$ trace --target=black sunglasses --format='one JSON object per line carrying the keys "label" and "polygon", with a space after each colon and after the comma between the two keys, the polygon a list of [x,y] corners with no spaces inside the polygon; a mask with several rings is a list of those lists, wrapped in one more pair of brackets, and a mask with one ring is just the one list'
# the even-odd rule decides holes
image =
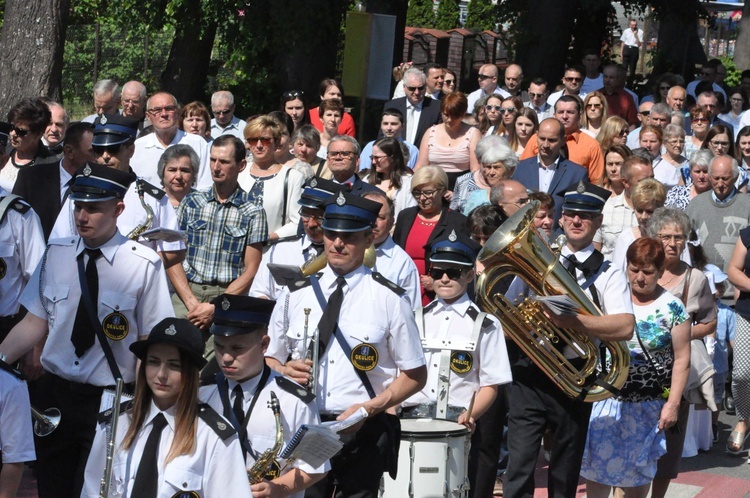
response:
{"label": "black sunglasses", "polygon": [[444,274],[446,274],[450,280],[457,280],[462,276],[463,270],[456,268],[445,268],[447,269],[439,268],[431,268],[429,272],[433,280],[441,280]]}
{"label": "black sunglasses", "polygon": [[103,154],[105,151],[112,155],[117,155],[119,152],[123,144],[117,144],[115,145],[93,145],[92,147],[95,153],[99,155]]}
{"label": "black sunglasses", "polygon": [[11,131],[13,131],[17,136],[21,138],[25,137],[29,132],[30,134],[30,130],[19,128],[14,125],[11,125]]}

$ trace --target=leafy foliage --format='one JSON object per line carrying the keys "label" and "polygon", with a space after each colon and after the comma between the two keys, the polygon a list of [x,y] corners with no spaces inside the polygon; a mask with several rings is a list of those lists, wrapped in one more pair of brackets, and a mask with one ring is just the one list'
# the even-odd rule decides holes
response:
{"label": "leafy foliage", "polygon": [[440,0],[439,3],[436,16],[436,28],[445,31],[461,27],[460,20],[460,11],[457,0]]}
{"label": "leafy foliage", "polygon": [[725,78],[725,82],[731,89],[740,85],[741,79],[741,71],[736,65],[734,61],[731,57],[727,56],[721,56],[720,59],[725,67],[727,71],[727,77]]}
{"label": "leafy foliage", "polygon": [[497,14],[497,10],[495,5],[493,5],[492,0],[471,0],[468,5],[467,18],[464,27],[467,29],[476,31],[495,30]]}
{"label": "leafy foliage", "polygon": [[433,0],[409,0],[407,12],[407,17],[406,22],[408,26],[414,27],[431,28],[435,28],[435,14]]}

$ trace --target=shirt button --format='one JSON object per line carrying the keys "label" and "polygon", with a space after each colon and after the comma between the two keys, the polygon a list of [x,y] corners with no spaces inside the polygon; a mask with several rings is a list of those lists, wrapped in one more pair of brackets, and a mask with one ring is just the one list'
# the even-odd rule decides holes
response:
{"label": "shirt button", "polygon": [[187,482],[183,482],[182,485],[183,488],[187,488]]}
{"label": "shirt button", "polygon": [[433,389],[431,389],[431,392],[433,393],[436,391]]}
{"label": "shirt button", "polygon": [[449,316],[447,316],[446,315],[445,320],[449,320]]}
{"label": "shirt button", "polygon": [[433,364],[433,368],[434,366],[435,368],[439,366],[437,364]]}
{"label": "shirt button", "polygon": [[333,358],[331,361],[330,359],[330,363],[333,364],[334,362]]}
{"label": "shirt button", "polygon": [[327,396],[330,397],[331,395],[330,391],[329,393],[328,391]]}
{"label": "shirt button", "polygon": [[74,363],[75,365],[79,365],[79,361],[75,361]]}

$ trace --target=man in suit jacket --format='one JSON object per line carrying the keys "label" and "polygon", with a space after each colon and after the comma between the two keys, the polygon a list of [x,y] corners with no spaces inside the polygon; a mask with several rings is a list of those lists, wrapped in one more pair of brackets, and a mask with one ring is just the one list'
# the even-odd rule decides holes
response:
{"label": "man in suit jacket", "polygon": [[426,98],[426,75],[420,69],[410,68],[404,74],[403,78],[405,97],[389,100],[384,106],[384,110],[392,108],[400,111],[404,117],[404,139],[419,148],[424,134],[431,126],[441,121],[440,101],[430,98]]}
{"label": "man in suit jacket", "polygon": [[353,138],[347,135],[338,135],[332,139],[329,143],[327,151],[327,164],[333,176],[332,181],[338,184],[346,186],[354,195],[361,195],[366,192],[382,192],[378,187],[362,181],[356,173],[358,171],[359,157],[361,151],[358,142]]}
{"label": "man in suit jacket", "polygon": [[[581,166],[560,156],[560,150],[565,141],[565,129],[561,122],[555,118],[547,118],[540,124],[537,136],[539,151],[536,157],[531,157],[520,162],[516,168],[512,178],[522,184],[528,189],[547,193],[555,198],[558,193],[565,192],[571,184],[575,184],[582,180],[587,181],[587,170]],[[562,211],[562,203],[556,201],[553,226],[557,227]]]}
{"label": "man in suit jacket", "polygon": [[92,144],[93,134],[93,128],[90,123],[78,122],[68,127],[65,134],[62,159],[57,160],[57,156],[53,156],[54,161],[37,162],[34,166],[20,169],[13,191],[14,194],[19,195],[29,203],[40,218],[45,239],[48,239],[60,211],[63,198],[72,182],[76,170],[87,162],[94,160]]}

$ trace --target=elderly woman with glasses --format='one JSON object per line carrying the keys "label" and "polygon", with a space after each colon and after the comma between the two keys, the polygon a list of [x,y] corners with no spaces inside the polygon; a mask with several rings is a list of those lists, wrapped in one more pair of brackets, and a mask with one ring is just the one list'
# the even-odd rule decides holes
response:
{"label": "elderly woman with glasses", "polygon": [[275,153],[282,139],[283,127],[277,120],[267,115],[262,115],[251,120],[244,129],[246,149],[252,154],[252,162],[240,173],[238,180],[241,188],[247,192],[255,204],[264,208],[267,218],[269,239],[272,240],[297,234],[299,218],[297,202],[302,192],[304,180],[303,174],[291,167],[280,164],[276,159]]}
{"label": "elderly woman with glasses", "polygon": [[688,163],[687,167],[683,167],[681,171],[682,179],[684,185],[679,185],[672,188],[668,193],[665,206],[685,210],[691,199],[704,192],[711,190],[711,186],[708,171],[709,165],[713,158],[711,151],[706,149],[701,149],[694,152]]}
{"label": "elderly woman with glasses", "polygon": [[393,241],[408,253],[418,268],[420,276],[422,306],[426,305],[434,299],[433,282],[427,271],[427,257],[426,248],[439,238],[454,231],[463,233],[469,236],[466,217],[460,213],[451,210],[445,197],[448,187],[448,176],[442,168],[430,165],[418,169],[413,175],[411,185],[412,193],[418,205],[401,210],[393,234]]}
{"label": "elderly woman with glasses", "polygon": [[[508,146],[505,140],[497,135],[490,135],[481,139],[478,143],[475,152],[480,161],[480,167],[478,171],[466,173],[457,179],[450,205],[451,209],[467,215],[473,208],[489,202],[489,190],[501,180],[510,178],[515,170],[518,160],[515,154]],[[469,208],[468,201],[474,192],[478,192],[475,199]]]}
{"label": "elderly woman with glasses", "polygon": [[683,154],[689,161],[696,150],[701,149],[709,130],[709,125],[712,114],[708,108],[702,106],[696,105],[690,109],[690,125],[691,133],[687,138]]}
{"label": "elderly woman with glasses", "polygon": [[661,155],[660,161],[653,164],[654,173],[654,177],[666,185],[670,188],[678,184],[683,183],[681,172],[684,167],[688,165],[688,159],[682,154],[685,144],[685,133],[683,128],[677,125],[669,123],[664,129],[664,139],[663,141],[666,153]]}

